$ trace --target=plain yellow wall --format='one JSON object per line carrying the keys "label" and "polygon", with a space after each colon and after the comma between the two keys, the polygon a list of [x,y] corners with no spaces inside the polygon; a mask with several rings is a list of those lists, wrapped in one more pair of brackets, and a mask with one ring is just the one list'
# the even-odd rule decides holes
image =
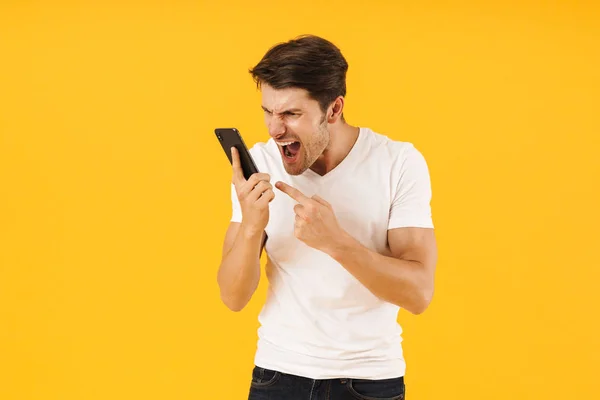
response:
{"label": "plain yellow wall", "polygon": [[215,127],[238,127],[250,145],[267,139],[260,108],[260,96],[247,71],[271,45],[303,33],[321,34],[339,45],[350,63],[346,119],[398,139],[412,142],[425,154],[431,170],[434,198],[432,202],[440,253],[434,302],[426,313],[417,317],[400,312],[407,363],[407,391],[409,400],[490,399],[599,399],[598,371],[600,360],[598,317],[600,169],[600,21],[598,4],[562,0],[551,6],[533,6],[534,2],[459,3],[435,2],[287,2],[117,2],[86,6],[56,2],[4,1],[0,11],[0,400],[239,399],[246,398],[256,341],[257,315],[265,296],[265,279],[248,308],[235,315],[220,303],[216,281],[222,238],[230,217],[229,166],[212,132]]}

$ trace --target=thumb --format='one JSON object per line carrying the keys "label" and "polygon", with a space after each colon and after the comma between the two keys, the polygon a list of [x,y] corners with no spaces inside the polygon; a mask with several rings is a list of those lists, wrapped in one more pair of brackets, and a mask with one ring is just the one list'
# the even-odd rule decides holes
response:
{"label": "thumb", "polygon": [[245,180],[244,177],[237,148],[231,146],[232,180],[234,184],[243,182]]}

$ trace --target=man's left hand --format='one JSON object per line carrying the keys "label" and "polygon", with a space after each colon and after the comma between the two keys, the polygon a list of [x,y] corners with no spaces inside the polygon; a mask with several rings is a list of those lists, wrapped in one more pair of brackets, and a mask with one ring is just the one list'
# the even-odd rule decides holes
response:
{"label": "man's left hand", "polygon": [[297,189],[283,182],[277,182],[275,186],[281,191],[285,193],[299,203],[294,206],[295,218],[295,236],[309,246],[326,252],[340,242],[346,232],[340,227],[331,205],[327,201],[316,195],[309,197],[305,195]]}

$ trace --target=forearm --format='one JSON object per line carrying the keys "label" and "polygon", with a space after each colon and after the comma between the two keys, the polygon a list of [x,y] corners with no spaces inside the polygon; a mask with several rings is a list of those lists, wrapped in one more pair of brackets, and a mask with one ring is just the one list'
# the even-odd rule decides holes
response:
{"label": "forearm", "polygon": [[239,311],[248,303],[257,287],[260,279],[260,259],[263,237],[263,232],[254,232],[248,229],[242,224],[237,233],[234,241],[231,247],[224,256],[220,265],[218,275],[218,282],[222,301],[231,309],[235,311]]}
{"label": "forearm", "polygon": [[430,276],[420,262],[385,256],[369,249],[350,236],[346,235],[331,248],[326,251],[329,255],[337,261],[349,272],[375,295],[384,300],[399,306],[414,314],[418,314],[424,311],[430,303],[433,293],[433,283]]}

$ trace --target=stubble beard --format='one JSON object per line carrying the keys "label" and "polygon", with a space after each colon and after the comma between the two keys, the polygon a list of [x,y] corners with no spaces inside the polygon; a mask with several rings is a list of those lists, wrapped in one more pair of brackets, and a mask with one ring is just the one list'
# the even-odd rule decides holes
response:
{"label": "stubble beard", "polygon": [[307,143],[303,143],[301,148],[302,154],[301,162],[296,166],[285,165],[285,168],[288,174],[293,175],[300,175],[310,168],[327,147],[329,143],[330,136],[325,120],[325,116],[321,120],[316,132],[311,137]]}

